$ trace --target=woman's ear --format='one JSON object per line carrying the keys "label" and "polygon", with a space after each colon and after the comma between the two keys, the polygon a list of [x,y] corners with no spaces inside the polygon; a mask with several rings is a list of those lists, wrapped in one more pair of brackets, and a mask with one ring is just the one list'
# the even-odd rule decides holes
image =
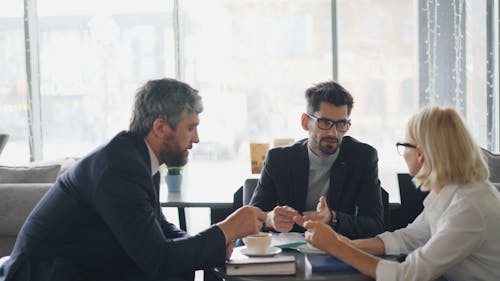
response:
{"label": "woman's ear", "polygon": [[417,156],[417,163],[421,165],[424,163],[425,159],[424,154],[421,148],[419,147],[416,148]]}
{"label": "woman's ear", "polygon": [[301,123],[302,127],[304,130],[309,131],[308,125],[309,117],[308,118],[307,114],[303,113],[301,117]]}

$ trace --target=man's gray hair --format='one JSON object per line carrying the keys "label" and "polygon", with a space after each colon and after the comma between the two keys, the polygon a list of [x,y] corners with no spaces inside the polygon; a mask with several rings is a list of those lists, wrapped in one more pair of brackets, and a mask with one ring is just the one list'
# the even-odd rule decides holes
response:
{"label": "man's gray hair", "polygon": [[194,113],[198,114],[202,112],[203,108],[202,102],[197,90],[193,89],[187,84],[174,79],[164,78],[165,79],[151,80],[139,88],[136,94],[129,130],[142,136],[146,136],[152,128],[154,121],[158,118],[162,118],[175,130],[180,121],[189,114]]}

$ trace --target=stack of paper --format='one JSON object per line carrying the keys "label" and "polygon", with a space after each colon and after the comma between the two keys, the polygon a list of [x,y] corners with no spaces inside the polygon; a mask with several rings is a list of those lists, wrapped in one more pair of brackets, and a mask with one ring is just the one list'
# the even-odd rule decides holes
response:
{"label": "stack of paper", "polygon": [[290,232],[288,233],[274,233],[273,232],[271,245],[282,249],[293,248],[293,249],[306,244],[305,240],[304,235],[303,233],[294,232]]}
{"label": "stack of paper", "polygon": [[226,262],[226,274],[230,276],[233,275],[241,275],[239,276],[248,275],[294,275],[296,272],[296,265],[294,256],[278,256],[274,257],[260,257],[232,258]]}

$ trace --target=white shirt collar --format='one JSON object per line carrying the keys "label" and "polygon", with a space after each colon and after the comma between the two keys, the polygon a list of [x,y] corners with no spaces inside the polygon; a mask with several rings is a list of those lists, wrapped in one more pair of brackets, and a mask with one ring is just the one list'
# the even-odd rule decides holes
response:
{"label": "white shirt collar", "polygon": [[437,194],[431,191],[428,196],[424,199],[423,204],[425,208],[429,211],[440,213],[444,211],[448,206],[451,199],[457,190],[458,186],[457,184],[449,184],[444,186],[443,186],[439,193]]}
{"label": "white shirt collar", "polygon": [[159,161],[158,159],[151,148],[146,139],[144,139],[145,142],[148,149],[149,154],[151,163],[151,173],[152,175],[156,174],[159,170]]}

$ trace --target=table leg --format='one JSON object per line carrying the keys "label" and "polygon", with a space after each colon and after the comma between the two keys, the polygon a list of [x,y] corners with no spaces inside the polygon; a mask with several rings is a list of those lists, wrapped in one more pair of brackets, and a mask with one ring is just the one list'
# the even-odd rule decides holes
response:
{"label": "table leg", "polygon": [[185,208],[183,207],[178,207],[178,213],[180,229],[187,231],[186,223]]}

